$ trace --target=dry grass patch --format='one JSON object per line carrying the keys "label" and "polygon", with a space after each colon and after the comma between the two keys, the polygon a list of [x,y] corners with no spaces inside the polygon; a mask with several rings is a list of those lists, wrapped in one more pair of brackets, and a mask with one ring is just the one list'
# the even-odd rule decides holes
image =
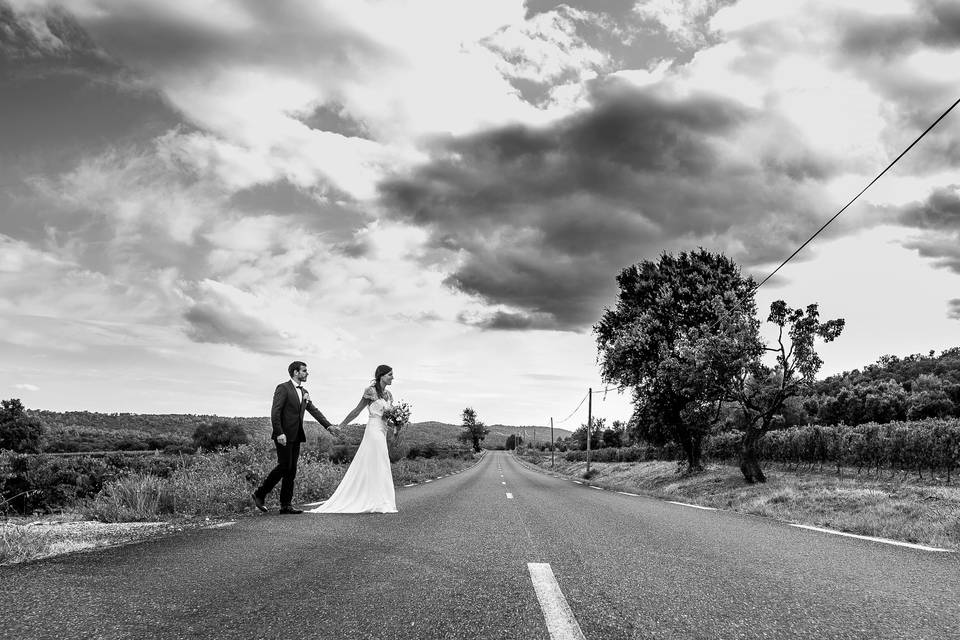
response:
{"label": "dry grass patch", "polygon": [[72,552],[139,541],[167,532],[172,526],[166,523],[106,523],[91,521],[66,521],[52,519],[29,522],[23,519],[0,522],[0,565],[24,562]]}
{"label": "dry grass patch", "polygon": [[[768,483],[746,486],[738,467],[710,463],[702,473],[690,476],[679,474],[677,462],[651,461],[633,463],[592,463],[589,484],[657,497],[769,517],[788,522],[818,526],[853,533],[960,550],[960,487],[917,478],[899,479],[881,479],[813,472],[798,473],[767,469]],[[586,463],[557,460],[553,471],[582,479],[586,469]],[[540,460],[540,467],[550,469],[549,458]]]}

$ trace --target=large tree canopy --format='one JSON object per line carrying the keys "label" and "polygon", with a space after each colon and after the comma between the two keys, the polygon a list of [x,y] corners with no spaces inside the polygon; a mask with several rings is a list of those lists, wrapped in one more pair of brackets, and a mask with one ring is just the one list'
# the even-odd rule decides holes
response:
{"label": "large tree canopy", "polygon": [[656,261],[647,260],[623,269],[617,278],[619,293],[616,306],[606,310],[594,330],[598,346],[602,377],[605,381],[633,389],[636,422],[655,439],[676,441],[684,449],[690,472],[701,469],[701,445],[703,437],[719,417],[719,409],[735,377],[763,349],[758,342],[753,279],[743,277],[737,265],[726,256],[700,250],[673,255],[665,253]]}

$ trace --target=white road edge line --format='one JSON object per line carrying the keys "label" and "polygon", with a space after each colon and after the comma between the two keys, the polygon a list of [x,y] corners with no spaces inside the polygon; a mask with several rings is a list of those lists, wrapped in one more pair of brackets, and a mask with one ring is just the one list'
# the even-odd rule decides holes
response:
{"label": "white road edge line", "polygon": [[204,529],[215,529],[228,527],[237,524],[237,521],[229,521],[227,522],[217,523],[205,526]]}
{"label": "white road edge line", "polygon": [[582,481],[572,480],[572,482],[578,484],[582,485],[584,483],[580,482]]}
{"label": "white road edge line", "polygon": [[416,485],[416,483],[412,483],[404,485],[404,487],[411,487]]}
{"label": "white road edge line", "polygon": [[528,570],[543,613],[551,640],[585,640],[585,637],[574,615],[561,591],[549,563],[528,563]]}
{"label": "white road edge line", "polygon": [[632,493],[628,492],[620,491],[615,492],[624,495],[636,497],[639,497],[639,494]]}
{"label": "white road edge line", "polygon": [[855,538],[916,549],[927,551],[949,553],[954,553],[954,550],[932,547],[911,543],[903,542],[885,538],[868,536],[839,531],[807,525],[797,524],[790,524],[790,526],[836,535]]}
{"label": "white road edge line", "polygon": [[716,508],[708,507],[686,503],[673,501],[666,501],[666,502],[682,506],[690,507],[703,510],[708,510],[713,511],[717,510]]}
{"label": "white road edge line", "polygon": [[506,493],[506,498],[509,499],[513,499],[513,494],[509,492]]}
{"label": "white road edge line", "polygon": [[593,486],[591,484],[590,488],[593,489],[604,491],[602,490],[605,490],[601,487]]}

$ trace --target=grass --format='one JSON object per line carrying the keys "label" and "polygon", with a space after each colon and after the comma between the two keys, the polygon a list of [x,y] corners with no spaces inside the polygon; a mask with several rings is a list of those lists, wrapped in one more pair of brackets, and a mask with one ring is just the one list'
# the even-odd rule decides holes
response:
{"label": "grass", "polygon": [[[707,463],[705,472],[691,476],[680,474],[677,462],[650,461],[632,463],[592,463],[589,484],[607,488],[774,518],[787,522],[818,526],[846,532],[960,550],[960,487],[930,478],[924,480],[914,477],[893,479],[844,473],[842,478],[828,472],[808,471],[801,473],[766,468],[767,483],[746,485],[737,466]],[[582,479],[586,471],[586,462],[568,462],[558,455],[553,471]],[[550,456],[541,454],[524,458],[544,468],[550,469]]]}
{"label": "grass", "polygon": [[[137,471],[107,483],[94,499],[74,505],[71,516],[62,514],[41,519],[17,518],[0,522],[0,564],[11,564],[79,550],[126,542],[155,534],[173,524],[182,525],[241,514],[252,510],[250,495],[276,462],[271,446],[255,444],[242,446],[224,452],[185,457],[184,465],[176,469],[166,478]],[[347,469],[347,464],[334,464],[309,451],[299,461],[293,502],[301,504],[325,499],[332,494]],[[475,464],[475,458],[404,458],[392,465],[395,486],[425,482]],[[276,499],[276,489],[271,498]]]}
{"label": "grass", "polygon": [[28,526],[4,523],[0,525],[0,565],[22,562],[44,556],[48,553],[52,543],[52,536],[47,532],[31,531]]}
{"label": "grass", "polygon": [[[186,516],[223,516],[242,513],[251,509],[250,495],[275,464],[275,455],[270,446],[257,444],[241,446],[221,453],[196,456],[186,465],[177,469],[166,478],[140,473],[134,473],[107,483],[96,497],[84,510],[89,517],[106,522],[156,521]],[[309,451],[299,459],[293,502],[302,504],[326,499],[333,493],[347,469],[347,464],[334,464]],[[473,464],[473,459],[446,458],[400,459],[392,465],[395,485],[400,486],[433,478]],[[276,489],[267,500],[276,499]]]}

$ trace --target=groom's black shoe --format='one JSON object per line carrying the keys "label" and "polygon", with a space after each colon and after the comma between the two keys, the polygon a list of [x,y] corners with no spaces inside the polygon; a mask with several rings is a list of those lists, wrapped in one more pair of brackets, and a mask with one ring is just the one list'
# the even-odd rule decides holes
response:
{"label": "groom's black shoe", "polygon": [[264,499],[256,493],[252,493],[252,498],[257,509],[263,512],[268,512],[264,502]]}
{"label": "groom's black shoe", "polygon": [[286,506],[282,506],[279,512],[281,514],[302,514],[303,512],[302,510],[294,508],[288,505],[284,505]]}

